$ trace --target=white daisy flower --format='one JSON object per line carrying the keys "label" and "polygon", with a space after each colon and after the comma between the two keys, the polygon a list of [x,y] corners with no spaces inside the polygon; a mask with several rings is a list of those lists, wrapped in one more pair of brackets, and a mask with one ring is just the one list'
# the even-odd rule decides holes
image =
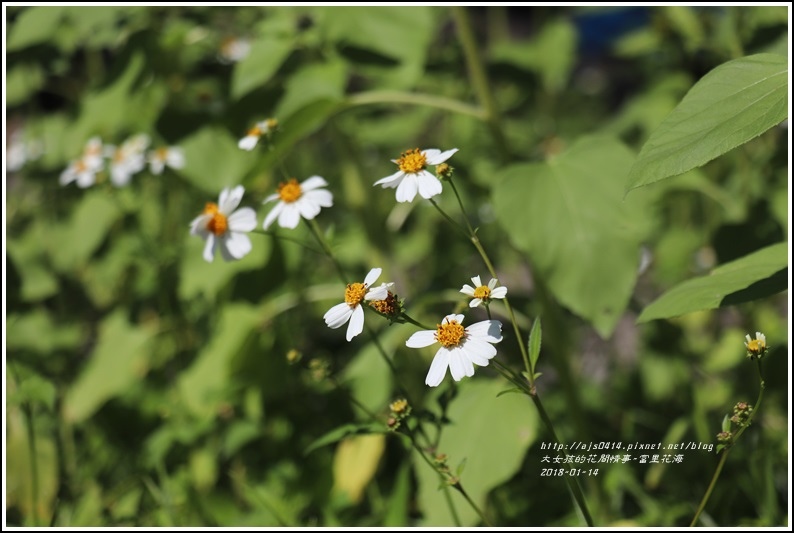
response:
{"label": "white daisy flower", "polygon": [[263,223],[263,227],[266,231],[272,223],[278,218],[278,222],[281,227],[293,229],[298,225],[301,217],[310,220],[318,215],[322,207],[331,207],[333,203],[332,192],[322,189],[329,184],[321,176],[312,176],[300,184],[293,178],[280,184],[277,189],[277,193],[268,196],[263,203],[279,200],[278,204],[267,215]]}
{"label": "white daisy flower", "polygon": [[478,322],[464,329],[462,323],[464,316],[452,314],[446,316],[435,330],[425,330],[414,333],[406,342],[406,346],[414,348],[424,348],[437,342],[442,345],[436,354],[427,375],[425,383],[432,387],[438,386],[445,376],[448,367],[454,380],[459,381],[465,376],[472,376],[474,372],[474,364],[487,367],[490,359],[498,353],[492,344],[502,342],[501,323],[495,320],[489,320]]}
{"label": "white daisy flower", "polygon": [[393,284],[383,284],[379,287],[372,287],[373,283],[378,279],[382,272],[382,268],[373,268],[367,275],[363,283],[356,283],[348,284],[345,290],[345,301],[331,308],[323,317],[329,328],[337,329],[349,321],[345,340],[349,341],[363,331],[364,317],[364,312],[361,302],[366,301],[384,300],[388,295],[388,288]]}
{"label": "white daisy flower", "polygon": [[766,342],[766,338],[764,334],[760,332],[756,332],[756,338],[752,339],[748,333],[746,336],[746,340],[745,345],[747,349],[748,357],[760,358],[765,354],[768,349]]}
{"label": "white daisy flower", "polygon": [[67,185],[72,182],[76,182],[77,186],[81,188],[86,188],[95,184],[96,180],[96,176],[104,167],[104,162],[102,157],[103,151],[102,141],[97,137],[93,137],[87,143],[80,158],[71,162],[69,166],[62,172],[59,179],[59,183],[63,186]]}
{"label": "white daisy flower", "polygon": [[162,147],[149,152],[148,159],[150,166],[150,171],[155,175],[161,174],[166,166],[176,169],[180,169],[184,167],[185,161],[183,150],[178,147]]}
{"label": "white daisy flower", "polygon": [[479,275],[471,278],[474,286],[464,284],[460,292],[473,298],[469,305],[472,308],[479,306],[483,302],[487,305],[493,298],[501,299],[505,298],[507,293],[507,288],[503,286],[495,287],[499,280],[492,278],[489,282],[487,286],[483,285]]}
{"label": "white daisy flower", "polygon": [[376,181],[373,185],[380,185],[384,188],[397,188],[396,197],[397,202],[412,202],[417,192],[424,198],[428,199],[442,192],[442,184],[435,176],[426,170],[427,165],[439,165],[451,157],[458,149],[456,148],[442,152],[437,149],[420,150],[417,148],[404,152],[398,160],[391,160],[400,167],[397,173]]}
{"label": "white daisy flower", "polygon": [[121,187],[127,185],[134,174],[141,171],[145,166],[145,157],[144,153],[150,142],[149,137],[144,134],[139,134],[127,140],[119,147],[111,146],[107,146],[105,150],[106,156],[110,158],[110,175],[112,183],[117,187]]}
{"label": "white daisy flower", "polygon": [[246,58],[250,52],[251,48],[250,42],[244,38],[231,37],[225,39],[221,44],[219,52],[219,59],[221,62],[226,64],[238,62]]}
{"label": "white daisy flower", "polygon": [[278,126],[278,120],[271,118],[264,121],[257,122],[238,143],[238,148],[249,151],[253,149],[257,144],[261,136],[271,133]]}
{"label": "white daisy flower", "polygon": [[232,189],[226,188],[220,194],[218,205],[208,201],[203,212],[191,222],[191,234],[200,236],[206,240],[203,256],[208,263],[213,261],[216,249],[220,248],[222,257],[227,261],[240,259],[250,252],[252,248],[251,241],[245,233],[254,230],[257,224],[255,211],[251,208],[246,207],[235,210],[239,204],[244,193],[244,186],[238,186]]}

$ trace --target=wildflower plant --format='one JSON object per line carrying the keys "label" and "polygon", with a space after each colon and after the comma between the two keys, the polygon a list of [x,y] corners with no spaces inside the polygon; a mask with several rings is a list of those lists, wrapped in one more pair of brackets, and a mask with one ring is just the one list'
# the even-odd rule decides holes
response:
{"label": "wildflower plant", "polygon": [[[730,6],[720,10],[663,6],[637,7],[631,32],[603,32],[601,15],[625,16],[624,9],[429,6],[85,7],[9,6],[7,16],[7,413],[7,517],[13,527],[176,527],[254,524],[259,527],[554,527],[737,524],[773,527],[788,523],[780,473],[787,465],[786,336],[787,242],[787,7]],[[730,469],[728,454],[752,467]]]}

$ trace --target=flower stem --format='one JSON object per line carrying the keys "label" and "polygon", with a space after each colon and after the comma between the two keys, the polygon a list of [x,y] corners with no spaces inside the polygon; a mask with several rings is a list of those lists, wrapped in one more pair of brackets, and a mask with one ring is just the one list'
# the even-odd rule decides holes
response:
{"label": "flower stem", "polygon": [[430,327],[419,322],[411,317],[406,313],[402,311],[401,317],[407,321],[408,322],[421,328],[425,330],[431,330],[435,329],[434,327]]}
{"label": "flower stem", "polygon": [[319,227],[315,220],[312,219],[307,221],[312,232],[316,239],[333,263],[343,283],[348,283],[348,279],[343,268],[336,257],[333,251],[325,240]]}
{"label": "flower stem", "polygon": [[467,64],[470,80],[479,100],[485,111],[485,119],[490,129],[498,150],[503,160],[507,160],[508,154],[506,138],[502,129],[498,108],[489,84],[484,64],[479,54],[479,47],[475,38],[467,8],[463,6],[455,6],[451,8],[460,43],[462,47]]}
{"label": "flower stem", "polygon": [[710,497],[726,461],[730,451],[740,437],[749,426],[756,413],[757,413],[761,403],[765,389],[765,383],[762,371],[762,364],[760,359],[756,359],[757,367],[759,378],[759,394],[755,405],[747,420],[732,439],[730,443],[722,452],[719,462],[709,485],[691,522],[689,527],[694,527],[706,505]]}
{"label": "flower stem", "polygon": [[358,93],[348,97],[346,103],[347,107],[386,103],[402,103],[432,107],[474,117],[481,120],[486,120],[486,113],[480,108],[452,99],[434,95],[396,91],[368,91]]}

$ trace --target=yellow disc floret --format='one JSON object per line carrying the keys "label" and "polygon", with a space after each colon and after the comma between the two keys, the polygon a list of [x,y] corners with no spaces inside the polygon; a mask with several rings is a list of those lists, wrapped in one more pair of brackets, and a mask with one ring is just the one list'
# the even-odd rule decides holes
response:
{"label": "yellow disc floret", "polygon": [[278,187],[277,192],[283,202],[288,203],[294,202],[300,198],[302,194],[302,190],[300,185],[296,179],[293,178],[286,182],[282,182]]}
{"label": "yellow disc floret", "polygon": [[228,228],[228,224],[227,217],[219,211],[218,205],[212,202],[207,202],[204,209],[203,214],[210,216],[210,218],[206,226],[207,230],[217,236],[225,234]]}
{"label": "yellow disc floret", "polygon": [[403,152],[401,156],[397,161],[400,170],[406,173],[416,173],[426,168],[427,163],[426,156],[417,148]]}
{"label": "yellow disc floret", "polygon": [[345,301],[351,308],[357,306],[363,301],[367,291],[367,286],[363,283],[353,283],[346,286],[345,295]]}
{"label": "yellow disc floret", "polygon": [[248,130],[246,136],[250,136],[259,137],[263,134],[263,132],[259,126],[255,126]]}
{"label": "yellow disc floret", "polygon": [[488,286],[478,286],[474,291],[474,298],[478,298],[484,300],[488,299],[490,297],[491,291]]}
{"label": "yellow disc floret", "polygon": [[449,348],[450,347],[459,345],[465,335],[465,331],[462,325],[455,320],[451,320],[448,322],[437,325],[437,331],[435,335],[436,340],[445,347]]}

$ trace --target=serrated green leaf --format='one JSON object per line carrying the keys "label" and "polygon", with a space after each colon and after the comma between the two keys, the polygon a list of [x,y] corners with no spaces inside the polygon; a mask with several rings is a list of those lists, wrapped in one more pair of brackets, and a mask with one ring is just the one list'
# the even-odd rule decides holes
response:
{"label": "serrated green leaf", "polygon": [[533,323],[528,340],[529,356],[532,369],[535,369],[540,354],[542,338],[541,318],[538,316]]}
{"label": "serrated green leaf", "polygon": [[304,451],[304,455],[308,455],[313,451],[321,447],[338,442],[347,437],[352,435],[363,434],[384,433],[388,431],[384,424],[372,423],[364,423],[362,424],[346,424],[334,429],[312,442]]}
{"label": "serrated green leaf", "polygon": [[653,133],[642,149],[628,176],[626,191],[680,174],[702,165],[761,134],[787,118],[788,78],[787,57],[770,54],[758,54],[727,62],[711,71],[692,87],[682,101]]}
{"label": "serrated green leaf", "polygon": [[[449,464],[458,464],[464,457],[468,458],[462,484],[473,501],[482,509],[489,491],[512,477],[520,470],[526,451],[536,438],[538,421],[536,411],[528,398],[511,395],[497,398],[497,394],[503,389],[503,381],[476,377],[460,384],[458,396],[452,401],[447,412],[450,424],[443,428],[437,452],[448,455]],[[419,484],[419,492],[417,501],[421,502],[423,517],[421,525],[425,527],[442,526],[450,527],[455,524],[444,494],[437,490],[439,475],[414,453],[415,470]],[[469,526],[476,524],[480,519],[470,505],[455,491],[450,491],[462,525]]]}
{"label": "serrated green leaf", "polygon": [[710,275],[688,280],[671,289],[645,308],[638,318],[638,322],[645,322],[656,319],[673,317],[700,310],[710,309],[750,300],[753,296],[764,297],[787,289],[788,246],[785,242],[766,247],[734,261],[724,264],[712,271]]}
{"label": "serrated green leaf", "polygon": [[124,311],[116,311],[103,320],[99,330],[99,339],[89,358],[88,362],[76,381],[67,391],[64,402],[64,417],[72,423],[80,422],[88,418],[106,401],[122,393],[136,381],[144,376],[148,369],[148,355],[147,345],[154,332],[149,329],[133,326],[127,322]]}
{"label": "serrated green leaf", "polygon": [[265,84],[269,81],[289,55],[293,47],[291,40],[269,37],[262,37],[252,43],[250,53],[242,60],[235,65],[231,82],[231,95],[233,99],[238,99],[252,90]]}
{"label": "serrated green leaf", "polygon": [[493,197],[497,218],[515,245],[526,253],[557,299],[577,314],[590,321],[602,337],[611,334],[627,304],[633,288],[640,256],[639,246],[648,218],[640,202],[624,202],[622,184],[633,159],[631,152],[617,140],[597,137],[582,139],[565,152],[545,163],[519,164],[508,167],[502,174],[495,188]]}

